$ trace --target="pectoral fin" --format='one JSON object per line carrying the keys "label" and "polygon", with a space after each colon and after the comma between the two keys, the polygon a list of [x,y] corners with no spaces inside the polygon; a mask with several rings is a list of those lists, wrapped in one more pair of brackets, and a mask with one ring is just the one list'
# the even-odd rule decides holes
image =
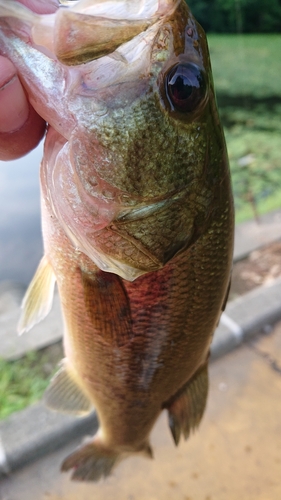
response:
{"label": "pectoral fin", "polygon": [[52,306],[55,282],[56,280],[52,267],[45,255],[41,261],[24,297],[22,304],[22,311],[18,325],[18,330],[19,334],[29,330],[36,324],[46,317],[50,311]]}
{"label": "pectoral fin", "polygon": [[200,423],[205,409],[208,392],[208,367],[206,363],[194,376],[190,382],[182,389],[177,397],[174,398],[170,404],[166,405],[169,415],[169,424],[175,444],[178,445],[182,433],[186,440],[189,436],[191,431],[196,429]]}
{"label": "pectoral fin", "polygon": [[60,370],[56,374],[52,380],[44,395],[44,402],[51,409],[80,416],[90,413],[93,409],[92,405],[88,397],[84,393],[76,381],[73,375],[64,361]]}

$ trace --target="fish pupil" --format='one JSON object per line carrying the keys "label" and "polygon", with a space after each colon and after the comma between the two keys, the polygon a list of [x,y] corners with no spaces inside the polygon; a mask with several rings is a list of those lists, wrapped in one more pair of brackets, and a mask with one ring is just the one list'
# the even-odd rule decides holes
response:
{"label": "fish pupil", "polygon": [[194,111],[204,99],[206,95],[206,90],[205,79],[202,70],[196,65],[192,63],[185,64],[180,64],[173,68],[169,73],[166,80],[167,84],[167,92],[169,100],[172,105],[172,107],[179,111],[188,112]]}
{"label": "fish pupil", "polygon": [[190,85],[189,80],[183,76],[177,76],[176,80],[171,89],[171,91],[174,97],[177,101],[182,101],[188,99],[192,93],[193,89],[192,85]]}

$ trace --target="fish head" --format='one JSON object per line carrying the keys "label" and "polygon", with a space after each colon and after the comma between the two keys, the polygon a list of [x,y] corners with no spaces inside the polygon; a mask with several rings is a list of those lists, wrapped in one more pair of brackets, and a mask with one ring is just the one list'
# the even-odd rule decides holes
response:
{"label": "fish head", "polygon": [[[224,138],[217,112],[206,35],[183,0],[60,0],[61,8],[45,20],[42,15],[34,24],[32,33],[35,49],[45,46],[44,50],[62,68],[65,79],[61,101],[65,109],[60,113],[70,117],[71,126],[63,133],[54,119],[48,120],[51,126],[45,146],[46,173],[42,183],[47,183],[47,194],[56,216],[74,245],[89,256],[102,270],[116,273],[130,281],[145,273],[159,269],[176,255],[190,246],[205,230],[220,198],[218,191],[222,178],[228,175]],[[57,140],[52,130],[59,130],[65,137]]]}
{"label": "fish head", "polygon": [[81,98],[78,113],[83,110],[79,126],[69,142],[82,204],[92,215],[90,225],[81,218],[77,223],[68,208],[65,227],[73,241],[104,270],[114,272],[127,279],[134,279],[141,274],[161,268],[179,252],[184,250],[195,241],[206,228],[213,209],[216,189],[227,168],[224,139],[217,112],[206,36],[185,2],[167,2],[161,8],[161,15],[155,13],[153,21],[145,19],[147,26],[129,40],[117,47],[113,45],[112,51],[80,67],[80,77],[74,90]]}

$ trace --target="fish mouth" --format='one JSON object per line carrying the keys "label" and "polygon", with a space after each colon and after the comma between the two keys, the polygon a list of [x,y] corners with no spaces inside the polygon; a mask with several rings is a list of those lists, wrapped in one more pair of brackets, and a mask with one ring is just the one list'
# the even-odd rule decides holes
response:
{"label": "fish mouth", "polygon": [[59,7],[65,8],[66,7],[73,11],[81,14],[118,19],[122,20],[125,19],[136,19],[160,17],[176,9],[181,0],[140,0],[137,2],[130,2],[130,6],[126,0],[119,0],[119,4],[115,6],[112,6],[112,2],[104,0],[92,0],[91,2],[83,0],[58,0]]}
{"label": "fish mouth", "polygon": [[[162,20],[163,16],[171,15],[181,0],[150,0],[134,1],[120,0],[116,2],[105,0],[78,1],[74,0],[58,0],[60,8],[56,20],[56,27],[59,26],[59,35],[54,44],[55,53],[59,61],[67,65],[73,66],[88,62],[113,53],[117,49]],[[66,35],[71,32],[71,37]]]}

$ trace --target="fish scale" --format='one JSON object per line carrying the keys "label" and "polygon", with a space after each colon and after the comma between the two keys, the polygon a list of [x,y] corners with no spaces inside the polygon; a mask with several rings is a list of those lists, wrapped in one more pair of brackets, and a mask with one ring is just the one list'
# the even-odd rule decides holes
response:
{"label": "fish scale", "polygon": [[[97,132],[97,138],[106,153],[105,161],[112,160],[114,170],[105,169],[102,161],[96,166],[97,170],[107,182],[114,183],[117,188],[124,189],[133,195],[137,195],[141,192],[145,198],[155,198],[163,193],[163,188],[168,182],[171,191],[180,189],[190,183],[194,178],[198,178],[202,172],[206,147],[203,126],[198,139],[198,124],[184,124],[185,130],[178,131],[178,123],[170,122],[166,123],[160,110],[153,110],[153,102],[143,108],[141,104],[135,109],[127,111],[126,122],[120,130],[118,119],[109,116]],[[172,136],[177,140],[176,148],[171,147],[174,143]],[[174,162],[178,163],[178,169],[171,168]],[[161,134],[152,134],[156,129],[161,130]],[[185,175],[188,171],[190,178]]]}

